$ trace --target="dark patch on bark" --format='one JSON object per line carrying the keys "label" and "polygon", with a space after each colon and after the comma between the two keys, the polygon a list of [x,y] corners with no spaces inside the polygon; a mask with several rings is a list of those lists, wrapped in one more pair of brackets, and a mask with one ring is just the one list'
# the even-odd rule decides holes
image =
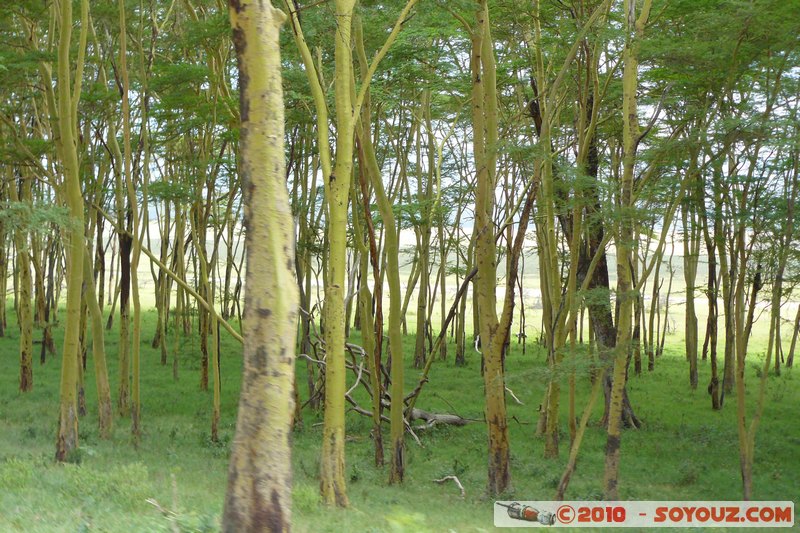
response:
{"label": "dark patch on bark", "polygon": [[509,482],[509,473],[508,469],[507,456],[502,449],[495,449],[492,453],[491,461],[488,474],[489,482],[489,491],[493,496],[501,493],[507,489]]}
{"label": "dark patch on bark", "polygon": [[251,491],[252,499],[250,507],[250,519],[246,531],[264,531],[265,529],[269,531],[280,531],[274,529],[271,522],[272,518],[270,510],[265,501],[259,489],[259,480],[258,476],[252,475],[252,482]]}
{"label": "dark patch on bark", "polygon": [[258,369],[262,371],[266,369],[268,357],[267,350],[265,346],[260,346],[256,351],[253,358],[254,366]]}
{"label": "dark patch on bark", "polygon": [[126,309],[128,304],[130,295],[131,273],[131,259],[132,237],[124,232],[119,235],[120,255],[121,266],[120,269],[120,309]]}
{"label": "dark patch on bark", "polygon": [[[239,81],[240,109],[240,122],[243,124],[249,121],[249,102],[246,94],[249,83],[249,76],[245,68],[243,68],[243,59],[247,45],[246,36],[244,30],[239,27],[234,27],[232,33],[232,37],[238,57]],[[239,0],[230,0],[230,5],[238,12],[242,10]]]}
{"label": "dark patch on bark", "polygon": [[264,308],[259,308],[257,312],[260,318],[265,318],[265,319],[271,316],[272,313],[270,309]]}
{"label": "dark patch on bark", "polygon": [[721,409],[720,386],[719,380],[717,376],[713,376],[707,389],[712,398],[712,409],[717,410]]}
{"label": "dark patch on bark", "polygon": [[392,467],[390,483],[402,483],[404,479],[405,465],[404,443],[401,438],[393,443],[394,445]]}
{"label": "dark patch on bark", "polygon": [[[508,445],[502,446],[498,442],[494,441],[490,434],[490,450],[488,480],[488,490],[491,495],[496,495],[505,491],[508,487],[510,483],[509,465],[508,461],[509,457]],[[490,421],[490,425],[498,428],[501,433],[505,433],[505,421],[500,419],[498,416],[493,416]]]}
{"label": "dark patch on bark", "polygon": [[[337,438],[335,433],[330,433],[327,438],[329,442],[329,452],[326,456],[323,452],[323,461],[331,466],[329,475],[332,479],[328,480],[321,476],[320,483],[321,492],[325,495],[328,488],[333,493],[335,506],[344,508],[348,506],[348,500],[346,494],[346,486],[342,483],[343,477],[336,454],[337,445]],[[323,496],[327,504],[328,502],[327,497]]]}
{"label": "dark patch on bark", "polygon": [[225,505],[223,513],[223,520],[222,529],[224,532],[237,531],[241,529],[244,522],[244,518],[241,513],[234,495],[238,482],[239,473],[237,468],[234,466],[230,469],[229,474]]}
{"label": "dark patch on bark", "polygon": [[609,455],[618,453],[620,446],[620,436],[615,436],[609,435],[607,439],[606,448],[606,454]]}
{"label": "dark patch on bark", "polygon": [[79,384],[78,389],[78,413],[80,417],[86,416],[87,412],[85,398],[85,387]]}
{"label": "dark patch on bark", "polygon": [[[255,190],[255,186],[250,178],[249,173],[246,168],[243,168],[241,179],[242,181],[243,201],[245,205],[243,220],[243,225],[245,229],[245,237],[248,244],[251,242],[252,235],[250,221],[250,213],[252,204],[251,200]],[[245,144],[245,128],[243,128],[240,134],[240,145]],[[245,309],[250,308],[249,305],[245,305]]]}
{"label": "dark patch on bark", "polygon": [[19,390],[22,392],[27,392],[32,390],[33,384],[32,369],[30,365],[29,359],[30,355],[23,353],[22,357],[23,361],[20,370],[20,385]]}
{"label": "dark patch on bark", "polygon": [[61,405],[57,435],[56,452],[55,460],[59,462],[64,462],[69,460],[77,446],[77,430],[76,413],[72,405],[65,406]]}
{"label": "dark patch on bark", "polygon": [[268,531],[278,533],[284,530],[284,520],[279,495],[277,489],[272,488],[270,506],[266,523]]}

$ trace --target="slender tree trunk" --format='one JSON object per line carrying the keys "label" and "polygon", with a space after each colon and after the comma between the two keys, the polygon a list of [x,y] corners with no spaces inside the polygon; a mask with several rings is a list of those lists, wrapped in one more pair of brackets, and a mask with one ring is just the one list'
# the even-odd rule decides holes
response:
{"label": "slender tree trunk", "polygon": [[[427,339],[428,327],[430,323],[428,311],[428,300],[435,297],[429,294],[430,276],[430,250],[431,232],[430,203],[433,199],[432,192],[434,161],[434,154],[429,145],[427,154],[428,168],[427,177],[423,179],[422,165],[418,165],[417,201],[423,206],[420,214],[421,223],[418,229],[419,249],[419,263],[420,275],[417,305],[417,317],[415,347],[414,368],[421,368],[425,366],[425,359],[427,352]],[[430,90],[424,90],[422,95],[421,112],[427,123],[430,132]],[[422,162],[421,139],[422,133],[421,128],[417,127],[417,160]]]}
{"label": "slender tree trunk", "polygon": [[[6,239],[7,229],[4,222],[0,219],[0,338],[4,338],[7,325],[7,314],[6,310],[7,296],[8,259],[6,244]],[[0,183],[0,200],[6,199],[6,195],[7,179]]]}
{"label": "slender tree trunk", "polygon": [[800,333],[800,306],[799,304],[794,323],[792,339],[789,352],[786,359],[786,368],[793,368],[793,363],[796,345],[797,345],[798,333]]}
{"label": "slender tree trunk", "polygon": [[663,283],[660,274],[660,270],[663,260],[663,256],[657,259],[653,280],[653,287],[651,295],[651,299],[649,315],[649,326],[648,328],[650,332],[647,344],[648,368],[650,372],[654,371],[655,363],[655,353],[659,338],[660,327],[656,322],[656,318],[660,304],[660,290]]}
{"label": "slender tree trunk", "polygon": [[[387,216],[383,223],[394,227],[394,215],[386,196],[372,140],[371,97],[367,90],[361,112],[361,120],[357,128],[357,141],[359,161],[359,185],[367,231],[368,247],[364,246],[362,250],[362,296],[363,316],[369,318],[369,327],[364,329],[365,348],[371,346],[370,373],[372,389],[373,437],[375,449],[375,466],[383,466],[384,460],[382,421],[383,397],[384,393],[382,381],[383,315],[383,290],[379,265],[380,257],[376,240],[375,228],[370,209],[370,198],[368,182],[372,183],[375,191],[381,216]],[[397,314],[397,304],[401,297],[398,270],[388,273],[390,289],[390,316],[389,320],[390,334],[389,342],[398,342],[397,332],[401,326]],[[362,27],[360,21],[355,26],[355,47],[361,72],[368,72],[366,53],[364,48]],[[384,250],[399,254],[398,243],[388,233]],[[368,259],[371,264],[375,290],[374,295],[370,294],[366,276]],[[404,469],[403,457],[393,456],[392,465],[397,463],[402,467],[398,477],[402,479]],[[391,419],[390,423],[396,424],[397,420]],[[397,267],[396,259],[391,264]],[[394,466],[391,476],[395,477]],[[372,309],[374,300],[374,316]],[[393,446],[397,443],[392,439]]]}
{"label": "slender tree trunk", "polygon": [[475,284],[480,316],[478,325],[482,342],[484,369],[485,416],[488,430],[488,492],[492,495],[497,495],[507,490],[510,484],[510,453],[505,398],[505,384],[503,362],[503,354],[507,331],[502,331],[496,313],[496,257],[495,238],[492,221],[494,194],[498,132],[496,71],[487,0],[478,0],[475,25],[473,30],[471,66],[472,76],[472,95],[473,141],[477,182],[475,212],[477,277]]}
{"label": "slender tree trunk", "polygon": [[[127,241],[130,257],[128,265],[129,284],[128,288],[131,292],[133,307],[133,327],[131,333],[130,362],[130,373],[132,381],[129,400],[131,419],[131,429],[136,444],[140,433],[140,370],[141,307],[139,296],[138,267],[142,244],[141,239],[139,210],[137,196],[137,188],[132,171],[132,158],[128,71],[127,66],[127,25],[124,1],[119,7],[120,37],[120,69],[122,85],[123,156],[124,175],[126,184],[131,235]],[[146,179],[142,179],[143,203],[142,210],[145,214],[147,209]],[[121,386],[120,393],[120,405],[124,405],[123,391]],[[126,374],[121,380],[127,385],[128,376]],[[142,131],[146,132],[146,124]],[[148,160],[145,158],[145,168]],[[146,223],[146,216],[142,218]],[[126,406],[120,408],[127,410]]]}
{"label": "slender tree trunk", "polygon": [[335,44],[335,59],[336,63],[335,90],[337,125],[337,143],[335,167],[325,178],[326,195],[328,199],[328,271],[325,283],[325,327],[324,332],[327,354],[323,436],[321,463],[321,492],[324,503],[347,507],[349,502],[346,494],[344,438],[345,434],[344,413],[345,371],[344,291],[345,287],[347,211],[352,165],[354,119],[352,115],[351,81],[352,75],[351,34],[354,0],[336,0],[335,5],[338,27]]}
{"label": "slender tree trunk", "polygon": [[[631,337],[631,323],[634,297],[630,261],[634,222],[632,214],[628,213],[620,219],[616,239],[617,259],[617,293],[619,312],[616,343],[617,352],[614,359],[613,378],[610,399],[604,474],[604,500],[619,500],[618,482],[621,436],[621,419],[623,411],[623,400],[627,370],[627,353]],[[635,207],[632,199],[634,171],[639,132],[636,94],[638,83],[638,44],[643,35],[651,5],[651,0],[645,0],[638,19],[633,0],[624,0],[624,10],[626,17],[626,41],[623,53],[623,170],[620,188],[620,208],[630,211]]]}
{"label": "slender tree trunk", "polygon": [[[20,368],[19,391],[28,393],[33,387],[33,376],[32,372],[33,360],[33,311],[31,303],[32,291],[31,266],[30,253],[28,242],[28,230],[24,226],[14,229],[14,239],[16,250],[16,270],[18,277],[17,314],[20,331],[19,352]],[[11,200],[15,202],[23,202],[28,208],[32,209],[30,194],[31,178],[23,176],[19,187],[22,191],[22,196],[18,194],[18,184],[13,178],[13,170],[12,166],[7,166],[7,175]]]}
{"label": "slender tree trunk", "polygon": [[[399,254],[399,225],[395,218],[392,204],[384,188],[370,133],[371,129],[371,120],[369,92],[364,100],[359,128],[359,145],[364,154],[363,168],[369,176],[375,193],[377,205],[384,223],[386,263],[385,274],[389,288],[389,307],[388,324],[389,346],[391,358],[391,382],[390,431],[391,451],[389,483],[402,483],[405,474],[404,405],[403,400],[404,374],[404,358],[402,340],[401,308],[402,296],[400,281]],[[359,47],[357,51],[361,57],[362,69],[366,62],[364,52],[360,24],[356,28],[356,40]],[[367,83],[368,79],[361,82]]]}
{"label": "slender tree trunk", "polygon": [[[93,282],[87,282],[85,295],[91,317],[92,337],[92,351],[98,400],[98,423],[100,438],[107,439],[111,437],[113,428],[113,417],[111,395],[107,369],[102,312],[97,299]],[[84,274],[85,280],[92,280],[91,257],[87,248],[84,258]]]}
{"label": "slender tree trunk", "polygon": [[75,90],[70,87],[72,63],[70,59],[71,37],[73,21],[71,2],[61,2],[59,11],[60,21],[60,32],[58,50],[58,133],[57,147],[64,171],[63,195],[69,210],[71,223],[68,230],[67,293],[65,334],[62,361],[60,389],[60,410],[56,444],[56,460],[65,461],[70,458],[78,445],[77,383],[79,368],[79,338],[84,249],[84,206],[75,135],[77,127],[77,102],[80,96],[80,87],[83,70],[83,55],[85,51],[89,8],[89,0],[81,0],[81,24],[78,66],[75,72]]}
{"label": "slender tree trunk", "polygon": [[707,325],[709,341],[709,350],[711,365],[711,379],[708,387],[708,391],[711,396],[712,402],[712,409],[717,410],[722,408],[717,352],[718,336],[717,326],[718,318],[717,299],[718,301],[717,273],[716,256],[714,244],[712,238],[706,238],[709,261],[708,270],[708,300],[709,310]]}
{"label": "slender tree trunk", "polygon": [[[684,201],[682,212],[684,255],[684,277],[686,285],[685,340],[686,359],[689,363],[689,379],[691,388],[696,389],[698,385],[698,320],[695,308],[695,289],[699,259],[700,239],[700,223],[697,216],[698,202],[703,201],[698,195],[695,187],[691,187],[692,192]],[[699,181],[697,174],[697,149],[695,148],[690,156],[690,165],[685,179]]]}
{"label": "slender tree trunk", "polygon": [[50,239],[48,246],[49,251],[47,265],[48,272],[47,277],[45,316],[45,324],[42,336],[42,345],[40,355],[40,364],[44,364],[46,360],[46,353],[55,354],[56,350],[52,334],[51,313],[53,323],[57,318],[57,306],[54,297],[55,272],[58,256],[57,251],[59,248],[58,243],[58,239],[54,237]]}
{"label": "slender tree trunk", "polygon": [[[631,343],[632,358],[634,362],[634,371],[637,376],[641,375],[642,369],[641,351],[642,313],[642,296],[638,293],[634,296],[633,311],[634,320]],[[634,286],[639,277],[638,240],[632,250],[631,269],[633,277]]]}
{"label": "slender tree trunk", "polygon": [[[466,366],[466,328],[467,306],[467,296],[461,298],[458,310],[458,318],[456,328],[456,345],[455,366]],[[473,269],[475,233],[473,229],[467,251],[467,258],[465,271],[468,272]],[[474,294],[474,281],[472,284]]]}

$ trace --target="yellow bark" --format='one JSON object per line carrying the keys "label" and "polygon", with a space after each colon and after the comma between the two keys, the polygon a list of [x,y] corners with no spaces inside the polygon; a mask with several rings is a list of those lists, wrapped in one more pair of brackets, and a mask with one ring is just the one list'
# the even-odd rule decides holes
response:
{"label": "yellow bark", "polygon": [[472,76],[472,95],[473,143],[477,182],[475,210],[475,226],[476,230],[475,253],[478,274],[474,283],[478,305],[480,334],[483,348],[484,370],[485,415],[488,432],[488,493],[496,495],[508,489],[510,484],[509,458],[510,454],[506,411],[503,354],[506,330],[500,327],[496,310],[496,251],[492,216],[493,212],[496,163],[497,113],[496,76],[487,0],[478,1],[476,25],[473,30],[471,66]]}
{"label": "yellow bark", "polygon": [[325,181],[325,190],[328,201],[328,269],[325,287],[325,327],[326,355],[324,424],[321,463],[321,492],[324,503],[348,506],[344,473],[345,457],[344,443],[345,427],[344,407],[345,381],[345,320],[344,297],[346,266],[346,235],[349,186],[352,170],[354,120],[352,114],[351,82],[352,74],[352,59],[350,44],[354,0],[337,0],[335,4],[337,21],[335,48],[336,71],[334,80],[337,124],[336,157],[333,171]]}
{"label": "yellow bark", "polygon": [[299,293],[293,272],[294,258],[294,228],[285,181],[285,168],[283,147],[284,125],[279,44],[279,29],[284,18],[282,13],[269,5],[253,0],[230,0],[230,11],[234,40],[239,62],[239,86],[241,98],[240,168],[244,195],[247,262],[244,325],[244,368],[234,447],[230,461],[228,487],[223,515],[223,532],[289,531],[291,522],[291,427],[294,409],[294,345],[299,299]]}
{"label": "yellow bark", "polygon": [[[392,400],[390,410],[391,467],[389,482],[394,483],[402,482],[405,473],[404,410],[404,357],[401,326],[402,316],[401,308],[402,298],[399,269],[399,236],[392,204],[384,188],[372,140],[371,129],[371,108],[368,90],[364,96],[358,128],[358,136],[364,157],[362,171],[368,175],[373,187],[379,211],[384,222],[385,234],[384,248],[386,256],[385,274],[389,287],[389,303],[388,326],[389,348],[391,355],[391,374],[392,380],[390,394]],[[362,70],[366,68],[366,56],[363,49],[363,41],[359,25],[356,25],[356,46]],[[368,83],[369,79],[363,78],[362,84]],[[369,75],[367,70],[363,76]]]}
{"label": "yellow bark", "polygon": [[[127,65],[127,38],[125,8],[125,3],[120,1],[119,8],[120,36],[120,71],[122,83],[123,156],[124,176],[127,190],[129,215],[133,223],[132,245],[130,267],[130,280],[133,309],[133,321],[130,356],[132,383],[130,395],[131,428],[135,440],[139,438],[140,430],[140,384],[139,379],[141,324],[141,308],[139,296],[138,271],[138,265],[141,252],[140,222],[135,185],[131,167],[132,166],[129,88]],[[127,381],[127,375],[120,378]],[[142,210],[147,210],[145,204]]]}
{"label": "yellow bark", "polygon": [[[98,400],[98,422],[100,437],[106,439],[111,437],[113,426],[113,417],[107,369],[102,312],[95,293],[94,283],[90,282],[85,284],[86,290],[86,298],[91,319],[92,335],[92,355],[94,362],[95,376]],[[86,280],[92,280],[91,259],[88,247],[84,255],[84,275]]]}
{"label": "yellow bark", "polygon": [[[18,277],[18,291],[17,306],[18,322],[20,329],[19,353],[20,357],[20,372],[19,389],[22,393],[31,391],[33,386],[32,363],[33,341],[33,320],[31,300],[32,286],[30,252],[28,244],[27,227],[17,227],[13,234],[16,250],[15,266]],[[13,177],[13,166],[6,166],[7,178],[10,184],[9,189],[10,199],[15,202],[24,202],[26,206],[31,206],[30,193],[32,180],[24,175],[22,187],[23,197],[19,197],[17,184]]]}
{"label": "yellow bark", "polygon": [[651,0],[645,0],[639,17],[635,18],[634,0],[625,0],[624,7],[628,35],[623,53],[623,166],[620,207],[627,212],[618,223],[615,239],[618,259],[617,272],[617,294],[619,310],[608,424],[604,477],[604,500],[618,500],[618,483],[623,395],[625,385],[627,354],[631,339],[633,305],[635,296],[631,268],[631,258],[634,222],[628,212],[634,208],[633,189],[633,177],[639,132],[636,93],[638,82],[638,65],[637,58],[638,42],[641,38],[650,12]]}
{"label": "yellow bark", "polygon": [[[59,137],[57,141],[57,149],[64,175],[63,196],[69,210],[70,222],[66,231],[67,263],[67,293],[65,331],[60,386],[60,409],[56,448],[56,460],[67,461],[78,445],[77,389],[81,299],[83,277],[84,235],[84,209],[75,136],[77,121],[72,102],[73,98],[77,100],[80,95],[78,81],[74,94],[70,90],[70,50],[73,19],[72,2],[60,2],[60,31],[58,53],[58,113]],[[87,24],[89,4],[87,0],[81,2],[82,27]],[[85,32],[81,31],[80,48],[85,48],[86,43]],[[82,76],[82,68],[75,73],[76,80]]]}
{"label": "yellow bark", "polygon": [[[336,64],[334,84],[336,115],[336,160],[332,165],[328,137],[328,113],[325,96],[317,69],[303,35],[298,13],[294,9],[294,2],[284,2],[291,15],[293,33],[305,67],[317,115],[318,146],[323,174],[327,214],[328,253],[323,266],[325,273],[325,291],[324,314],[326,350],[325,385],[325,401],[320,488],[324,503],[348,506],[344,473],[344,455],[345,331],[344,289],[347,215],[348,199],[353,161],[355,124],[368,90],[369,83],[380,61],[385,55],[399,32],[406,16],[417,0],[409,0],[397,20],[385,43],[370,64],[358,93],[354,96],[352,88],[353,71],[351,45],[351,32],[355,0],[335,0],[335,11],[337,26],[334,55]],[[403,376],[393,376],[393,383]]]}

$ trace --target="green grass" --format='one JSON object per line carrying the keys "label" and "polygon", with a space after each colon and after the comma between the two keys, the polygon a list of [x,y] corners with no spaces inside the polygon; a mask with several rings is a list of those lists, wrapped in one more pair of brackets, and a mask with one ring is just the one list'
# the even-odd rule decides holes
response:
{"label": "green grass", "polygon": [[[85,376],[88,414],[80,421],[80,449],[74,464],[58,465],[53,462],[60,368],[59,356],[34,369],[34,391],[24,395],[18,392],[18,333],[12,320],[5,338],[0,338],[0,531],[48,532],[109,531],[116,532],[171,531],[176,522],[182,531],[217,531],[226,482],[227,459],[233,434],[241,365],[240,346],[223,334],[221,443],[210,442],[211,393],[199,391],[199,341],[181,338],[180,380],[173,383],[170,366],[161,367],[158,352],[148,345],[156,322],[154,312],[144,314],[142,361],[143,436],[137,449],[133,447],[128,419],[115,419],[114,439],[105,441],[98,439],[94,382],[91,359]],[[484,494],[486,475],[486,433],[482,422],[462,427],[442,427],[419,433],[423,448],[408,439],[407,476],[403,487],[387,487],[388,470],[374,468],[372,442],[369,436],[371,420],[349,412],[347,420],[347,475],[351,509],[331,509],[318,505],[317,486],[318,458],[321,435],[321,413],[303,411],[303,427],[294,433],[294,527],[299,532],[370,531],[492,531],[492,500]],[[700,364],[700,389],[692,392],[688,386],[688,366],[683,359],[681,337],[669,336],[667,352],[657,363],[655,372],[629,378],[629,393],[645,427],[622,434],[621,499],[660,500],[736,500],[741,498],[734,397],[729,395],[723,412],[712,412],[705,389],[710,373],[708,362]],[[529,343],[524,357],[516,344],[507,359],[508,385],[525,405],[509,402],[510,425],[513,490],[506,497],[524,500],[551,500],[566,461],[568,438],[566,431],[566,384],[562,396],[562,439],[560,460],[543,460],[543,441],[534,436],[537,410],[548,374],[542,352]],[[800,420],[797,416],[800,388],[791,370],[769,378],[764,418],[758,431],[754,478],[754,500],[800,500]],[[467,368],[454,367],[451,347],[449,360],[436,363],[417,406],[431,411],[452,412],[471,418],[482,418],[482,379],[479,372],[479,355],[470,349]],[[603,405],[598,405],[586,434],[577,469],[567,495],[568,499],[600,499],[605,440],[603,429],[596,424]],[[759,354],[753,353],[747,367],[749,413],[754,412]],[[117,327],[106,335],[112,389],[117,387]],[[406,338],[406,388],[414,387],[420,372],[410,367],[413,338]],[[462,501],[454,484],[436,485],[432,479],[456,473],[466,488],[466,501]],[[580,379],[577,400],[579,415],[588,397],[588,379]],[[298,365],[301,398],[307,398],[304,362]],[[174,514],[163,515],[148,499]],[[60,348],[63,331],[56,331],[56,342]]]}

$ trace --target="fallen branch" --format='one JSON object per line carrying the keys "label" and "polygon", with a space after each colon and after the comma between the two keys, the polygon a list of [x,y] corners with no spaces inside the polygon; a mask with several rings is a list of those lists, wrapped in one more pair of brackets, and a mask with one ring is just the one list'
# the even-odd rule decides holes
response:
{"label": "fallen branch", "polygon": [[520,405],[524,405],[524,403],[520,401],[514,393],[510,388],[506,386],[505,389],[515,401],[516,403]]}
{"label": "fallen branch", "polygon": [[357,387],[361,381],[364,365],[365,358],[362,357],[361,363],[359,364],[357,376],[355,381],[351,388],[347,391],[347,395],[351,394]]}
{"label": "fallen branch", "polygon": [[457,485],[460,490],[462,500],[465,499],[465,490],[463,486],[458,477],[454,475],[449,475],[451,476],[446,476],[440,479],[432,480],[438,484],[442,484],[448,481],[453,481]]}
{"label": "fallen branch", "polygon": [[[350,402],[352,406],[349,410],[357,413],[364,416],[372,418],[373,416],[372,412],[365,409],[355,404],[354,403],[351,397],[347,396],[346,395],[346,399]],[[381,414],[381,420],[390,423],[390,419],[385,415]]]}
{"label": "fallen branch", "polygon": [[408,432],[419,446],[423,448],[424,448],[419,438],[413,430],[410,425],[408,421],[404,420],[405,427]]}
{"label": "fallen branch", "polygon": [[420,428],[430,428],[437,424],[442,424],[458,426],[464,426],[472,422],[476,422],[480,420],[467,419],[455,414],[445,414],[431,413],[417,408],[412,409],[410,419],[413,420],[422,420],[426,422],[425,426],[420,426]]}
{"label": "fallen branch", "polygon": [[[438,424],[463,426],[471,422],[477,422],[481,420],[468,419],[456,414],[448,414],[432,413],[415,408],[406,411],[408,416],[404,417],[404,424],[407,431],[420,447],[424,447],[414,430],[422,430],[429,429]],[[366,354],[362,347],[347,343],[346,348],[353,357],[353,361],[345,361],[346,368],[353,371],[357,376],[352,386],[345,394],[345,399],[351,406],[350,410],[367,417],[373,418],[373,412],[363,408],[353,399],[352,394],[360,382],[371,397],[373,393],[369,384],[363,377],[366,358]],[[298,353],[297,357],[308,361],[319,366],[323,376],[326,363],[325,359],[316,359],[305,353]],[[425,424],[414,427],[409,423],[414,420],[423,420]],[[388,409],[390,404],[387,398],[382,398],[380,404]],[[389,418],[381,414],[381,420],[389,422]],[[355,360],[356,354],[362,358],[357,365]]]}
{"label": "fallen branch", "polygon": [[[373,418],[373,413],[357,405],[353,399],[347,394],[346,399],[352,406],[349,410],[357,413],[366,417]],[[425,448],[424,447],[419,438],[413,430],[408,421],[404,420],[405,429],[412,437],[421,448]],[[381,413],[381,420],[390,423],[390,419]]]}
{"label": "fallen branch", "polygon": [[514,420],[516,422],[521,425],[527,425],[530,423],[528,422],[524,422],[519,420],[516,415],[514,415],[510,417],[510,420]]}

